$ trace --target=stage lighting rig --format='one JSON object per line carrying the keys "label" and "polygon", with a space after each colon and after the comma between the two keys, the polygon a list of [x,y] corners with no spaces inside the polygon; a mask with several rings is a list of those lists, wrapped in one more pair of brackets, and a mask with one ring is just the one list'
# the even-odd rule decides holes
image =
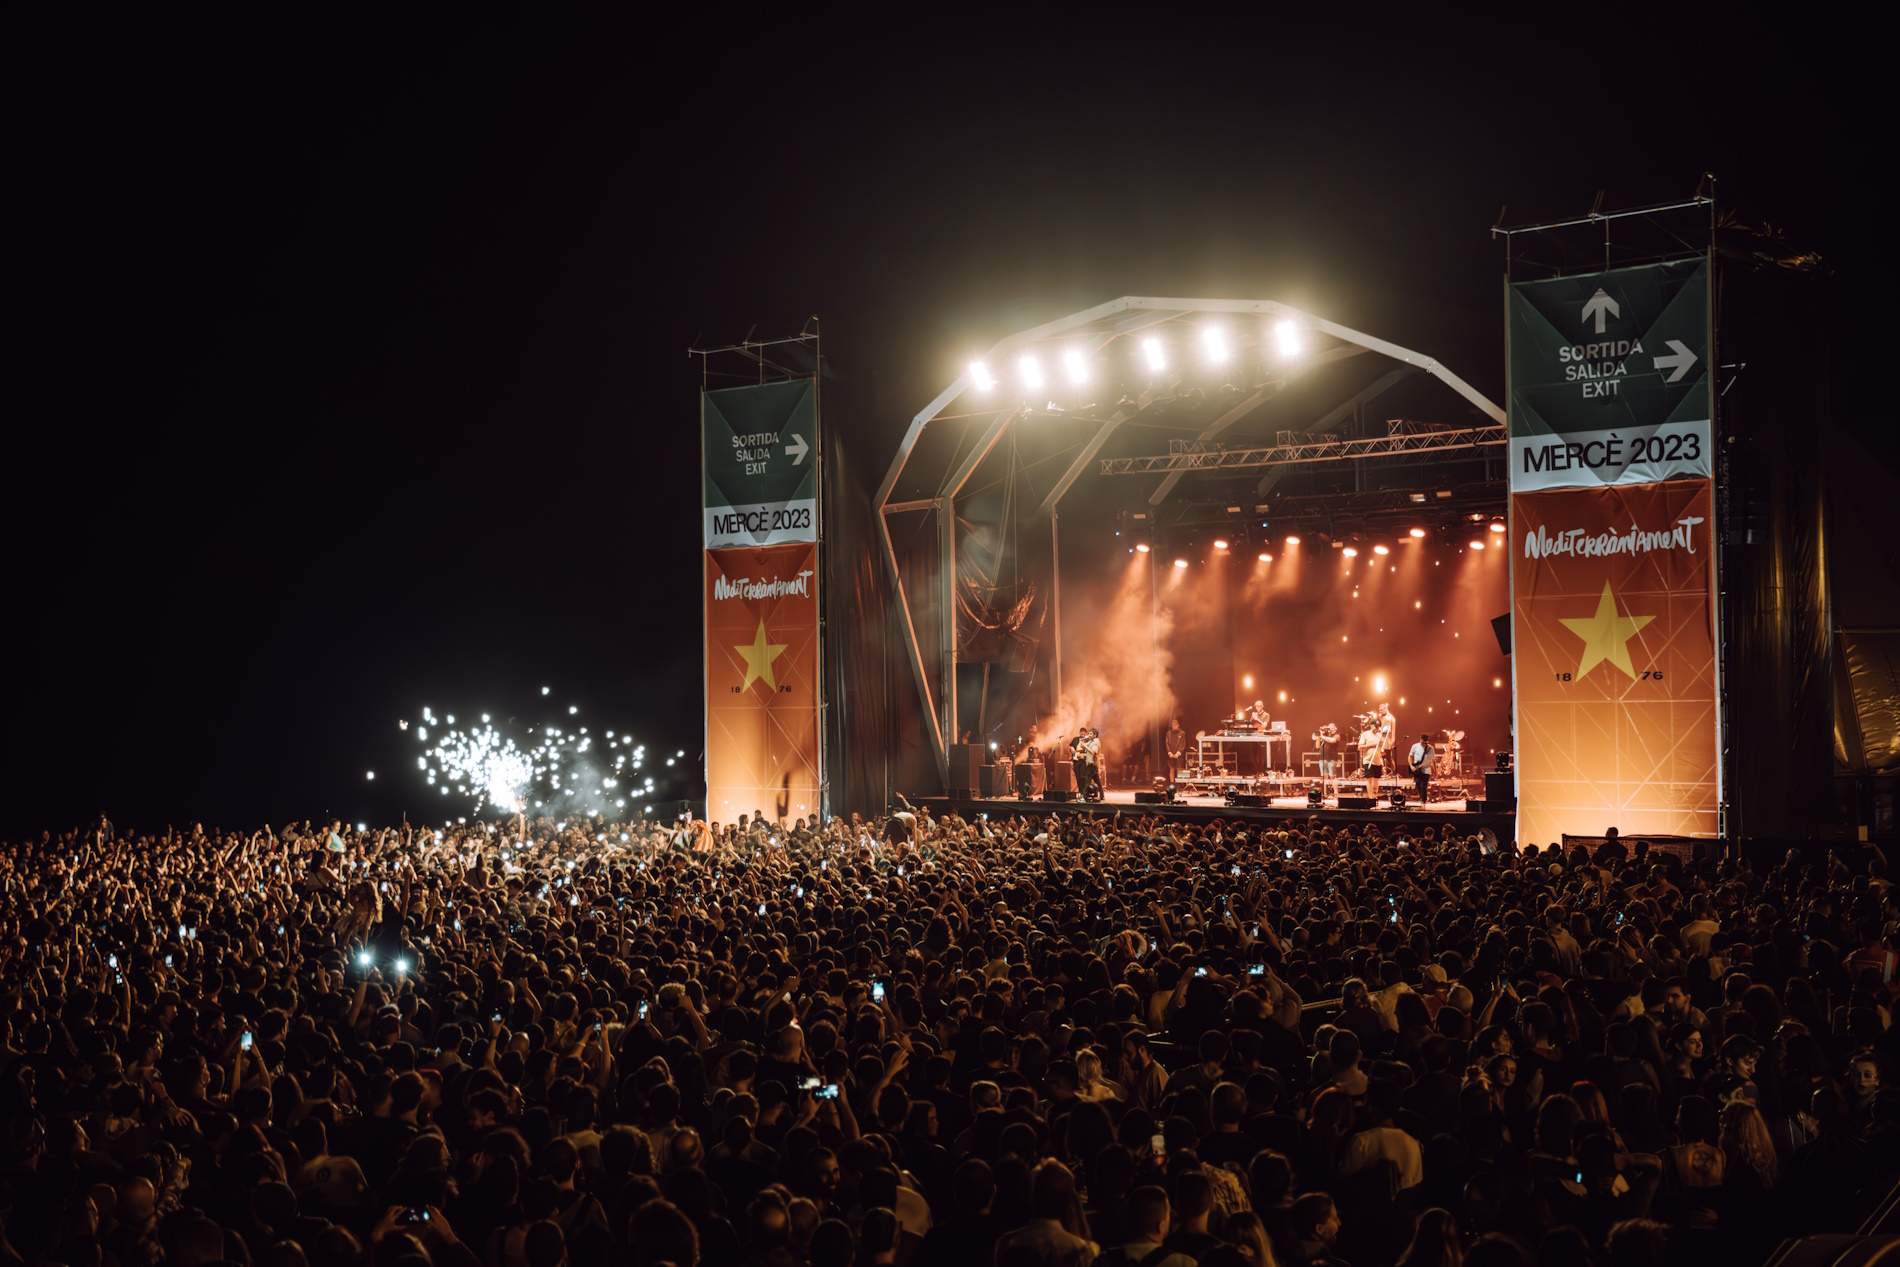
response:
{"label": "stage lighting rig", "polygon": [[1388,804],[1394,810],[1404,809],[1406,805],[1406,797],[1403,791],[1395,789],[1390,794]]}
{"label": "stage lighting rig", "polygon": [[1310,808],[1319,809],[1323,804],[1323,792],[1319,786],[1309,787],[1307,794],[1307,803]]}

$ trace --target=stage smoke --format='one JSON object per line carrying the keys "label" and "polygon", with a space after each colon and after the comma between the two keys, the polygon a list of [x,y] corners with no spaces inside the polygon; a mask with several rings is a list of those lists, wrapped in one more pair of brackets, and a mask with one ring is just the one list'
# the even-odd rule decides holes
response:
{"label": "stage smoke", "polygon": [[1105,753],[1117,756],[1146,741],[1151,726],[1168,721],[1176,705],[1172,684],[1172,652],[1168,649],[1174,621],[1168,609],[1152,610],[1146,567],[1133,567],[1124,574],[1123,582],[1098,624],[1095,642],[1080,657],[1063,663],[1064,690],[1054,712],[1037,726],[1034,741],[1039,748],[1066,741],[1084,724],[1100,729]]}

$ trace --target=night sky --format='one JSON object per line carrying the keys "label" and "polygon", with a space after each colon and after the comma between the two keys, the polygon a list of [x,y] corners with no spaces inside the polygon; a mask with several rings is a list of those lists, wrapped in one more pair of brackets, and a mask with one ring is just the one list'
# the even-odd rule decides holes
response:
{"label": "night sky", "polygon": [[[1276,297],[1435,355],[1502,399],[1501,251],[1487,233],[1505,203],[1516,221],[1679,196],[1714,169],[1724,197],[1827,255],[1849,315],[1886,265],[1871,249],[1879,80],[1848,30],[1717,25],[1698,15],[1565,7],[1536,29],[1516,19],[1386,19],[1353,7],[1337,25],[1162,8],[757,17],[708,5],[668,24],[374,20],[54,17],[8,19],[11,366],[4,510],[8,643],[0,830],[59,828],[105,808],[123,823],[383,816],[424,806],[393,723],[421,706],[533,716],[541,685],[663,748],[699,746],[697,375],[685,348],[824,321],[828,412],[884,464],[905,421],[979,348],[1012,330],[1123,294]],[[1844,413],[1874,399],[1853,320],[1843,317],[1835,399]]]}

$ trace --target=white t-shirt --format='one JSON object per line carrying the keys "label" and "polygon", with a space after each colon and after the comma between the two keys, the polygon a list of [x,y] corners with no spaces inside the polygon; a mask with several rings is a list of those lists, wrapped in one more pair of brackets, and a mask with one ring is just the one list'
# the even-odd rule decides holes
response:
{"label": "white t-shirt", "polygon": [[1402,1191],[1423,1183],[1422,1150],[1418,1142],[1405,1131],[1391,1126],[1375,1126],[1352,1136],[1347,1145],[1341,1164],[1341,1175],[1351,1175],[1381,1161],[1392,1161],[1397,1173],[1397,1186]]}

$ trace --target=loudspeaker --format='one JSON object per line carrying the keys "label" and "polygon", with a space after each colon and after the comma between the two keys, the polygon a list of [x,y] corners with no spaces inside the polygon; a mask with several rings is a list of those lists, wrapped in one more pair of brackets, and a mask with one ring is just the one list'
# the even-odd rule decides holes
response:
{"label": "loudspeaker", "polygon": [[1501,653],[1507,656],[1511,655],[1512,631],[1511,614],[1507,612],[1491,619],[1491,625]]}
{"label": "loudspeaker", "polygon": [[1253,793],[1234,793],[1227,803],[1235,807],[1264,808],[1270,807],[1270,798],[1265,795]]}
{"label": "loudspeaker", "polygon": [[981,767],[980,774],[981,794],[986,797],[1002,797],[1011,795],[1014,791],[1014,764],[1005,760]]}
{"label": "loudspeaker", "polygon": [[1514,797],[1514,775],[1508,771],[1486,771],[1484,776],[1486,801],[1503,807],[1511,803]]}
{"label": "loudspeaker", "polygon": [[1134,804],[1174,804],[1168,793],[1153,791],[1135,791],[1134,796]]}
{"label": "loudspeaker", "polygon": [[1465,801],[1465,807],[1468,812],[1485,813],[1490,811],[1487,799],[1474,799],[1467,797]]}
{"label": "loudspeaker", "polygon": [[1042,799],[1047,802],[1071,802],[1076,800],[1076,793],[1072,788],[1065,790],[1052,788],[1044,792]]}
{"label": "loudspeaker", "polygon": [[980,773],[988,753],[982,745],[956,744],[948,749],[948,770],[945,788],[952,792],[972,792],[980,787]]}
{"label": "loudspeaker", "polygon": [[1376,803],[1374,797],[1364,796],[1343,796],[1338,797],[1338,808],[1343,809],[1368,810],[1375,807]]}
{"label": "loudspeaker", "polygon": [[1060,760],[1045,766],[1047,772],[1047,788],[1050,793],[1065,792],[1072,795],[1076,789],[1073,762],[1065,760]]}

